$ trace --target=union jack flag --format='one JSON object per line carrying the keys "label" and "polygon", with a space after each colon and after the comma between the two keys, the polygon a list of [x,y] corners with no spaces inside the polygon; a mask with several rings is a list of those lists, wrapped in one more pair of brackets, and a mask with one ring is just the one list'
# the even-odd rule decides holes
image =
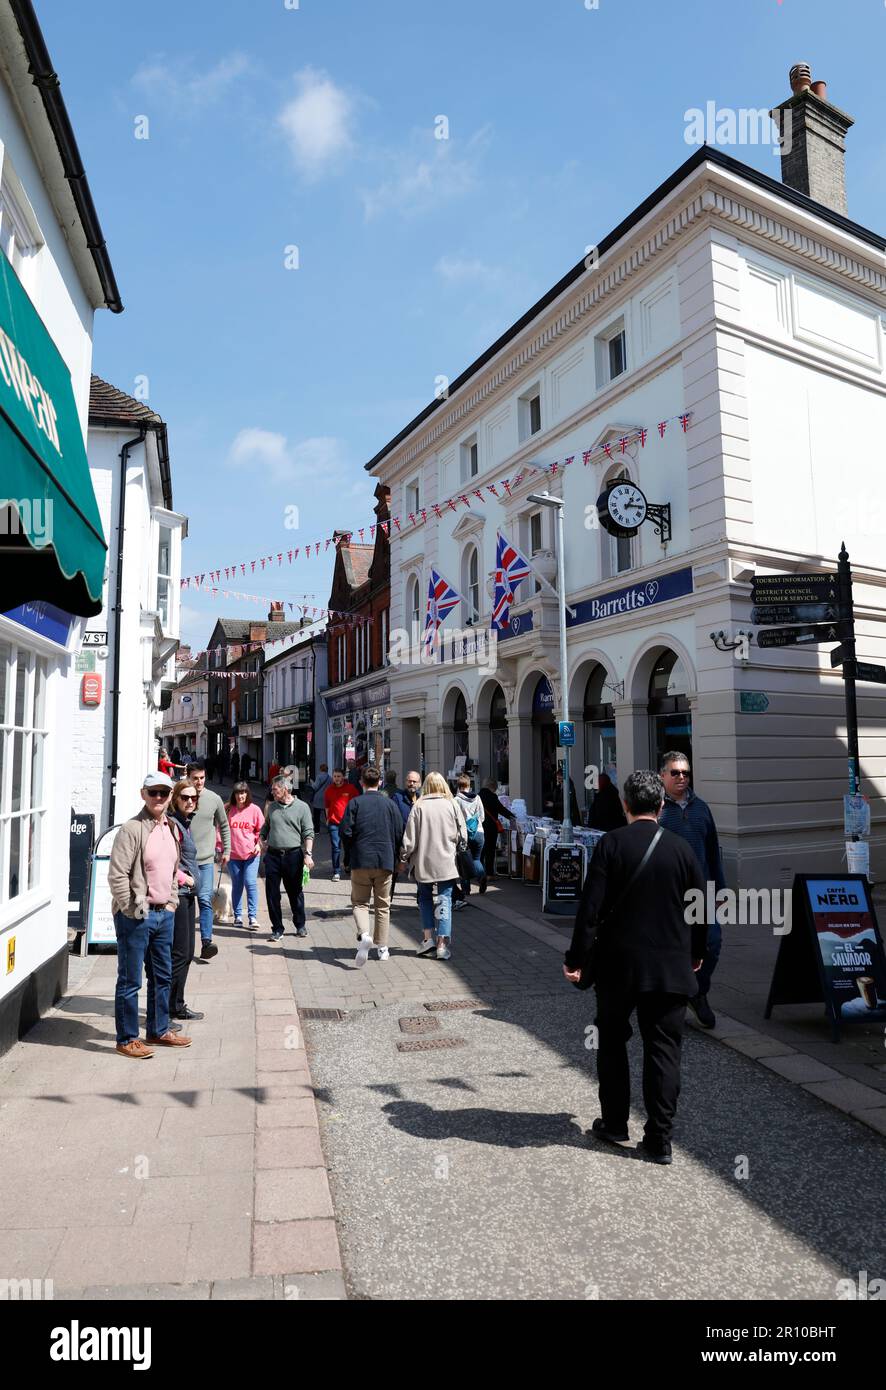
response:
{"label": "union jack flag", "polygon": [[492,617],[492,626],[498,629],[504,629],[508,626],[510,605],[515,601],[515,586],[531,574],[531,567],[522,555],[507,539],[502,533],[498,531],[497,540],[494,595]]}
{"label": "union jack flag", "polygon": [[454,607],[461,601],[463,597],[432,567],[429,584],[425,626],[422,643],[429,648],[433,645],[439,627]]}

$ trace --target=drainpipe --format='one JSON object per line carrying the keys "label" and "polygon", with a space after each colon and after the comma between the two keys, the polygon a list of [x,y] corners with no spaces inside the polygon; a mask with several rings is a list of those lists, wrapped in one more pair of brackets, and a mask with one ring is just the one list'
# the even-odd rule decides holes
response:
{"label": "drainpipe", "polygon": [[120,658],[121,644],[124,535],[127,469],[130,450],[137,444],[144,443],[147,433],[147,426],[143,426],[137,436],[125,442],[120,451],[120,495],[118,513],[116,572],[114,615],[114,662],[113,666],[111,760],[108,766],[111,776],[108,815],[108,829],[115,824],[116,798],[116,783],[118,768]]}

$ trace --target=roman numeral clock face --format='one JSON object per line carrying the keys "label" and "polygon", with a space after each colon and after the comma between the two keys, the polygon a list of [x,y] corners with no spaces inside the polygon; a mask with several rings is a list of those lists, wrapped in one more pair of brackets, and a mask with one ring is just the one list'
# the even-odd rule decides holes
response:
{"label": "roman numeral clock face", "polygon": [[635,484],[627,482],[620,482],[610,485],[597,501],[600,524],[613,535],[635,535],[639,527],[645,519],[647,511],[647,502],[644,494]]}

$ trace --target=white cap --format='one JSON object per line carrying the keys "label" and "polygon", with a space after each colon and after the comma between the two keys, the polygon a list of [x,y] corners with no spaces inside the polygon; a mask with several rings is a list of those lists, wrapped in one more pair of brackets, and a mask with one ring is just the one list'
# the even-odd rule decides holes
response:
{"label": "white cap", "polygon": [[172,790],[174,786],[173,781],[165,774],[158,771],[156,772],[149,772],[145,777],[142,786],[143,789],[147,789],[160,787]]}

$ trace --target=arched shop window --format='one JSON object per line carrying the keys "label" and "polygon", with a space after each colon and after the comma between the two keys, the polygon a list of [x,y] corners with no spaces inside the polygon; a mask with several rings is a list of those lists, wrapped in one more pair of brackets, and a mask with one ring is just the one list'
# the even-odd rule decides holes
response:
{"label": "arched shop window", "polygon": [[488,775],[495,778],[499,784],[506,787],[509,783],[509,734],[505,696],[500,686],[496,686],[490,705],[489,732],[489,743],[490,751]]}
{"label": "arched shop window", "polygon": [[453,740],[454,758],[461,756],[468,757],[468,734],[467,709],[464,696],[460,693],[457,698],[453,715]]}
{"label": "arched shop window", "polygon": [[685,753],[691,764],[691,718],[688,694],[690,687],[685,665],[673,650],[665,649],[658,658],[650,676],[648,711],[650,719],[650,750],[657,771],[662,753],[672,750]]}
{"label": "arched shop window", "polygon": [[554,694],[548,678],[542,675],[536,685],[533,697],[532,714],[534,756],[536,763],[536,787],[541,791],[541,814],[560,818],[557,807],[556,776],[558,762],[557,727],[554,716]]}
{"label": "arched shop window", "polygon": [[[598,665],[592,669],[585,688],[583,713],[585,736],[585,766],[596,768],[598,774],[612,764],[617,765],[615,716],[612,703],[606,698],[612,692],[606,688],[607,674],[605,667]],[[589,806],[593,797],[593,792],[586,789],[583,796]],[[582,795],[579,790],[579,800],[581,805]]]}

